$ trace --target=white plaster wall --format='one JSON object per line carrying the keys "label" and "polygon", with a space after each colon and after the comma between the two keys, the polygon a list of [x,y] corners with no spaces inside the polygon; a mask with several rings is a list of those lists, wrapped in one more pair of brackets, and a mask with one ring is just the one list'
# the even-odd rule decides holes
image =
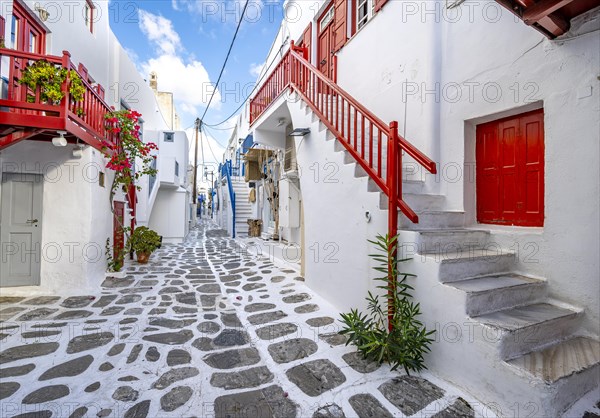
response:
{"label": "white plaster wall", "polygon": [[[600,126],[598,69],[600,65],[600,19],[597,9],[573,21],[571,32],[559,40],[550,41],[515,17],[507,10],[492,2],[465,2],[458,10],[446,11],[444,2],[390,2],[338,52],[338,83],[385,122],[397,120],[406,139],[440,164],[438,176],[425,174],[422,169],[414,177],[426,179],[424,191],[445,195],[445,210],[464,210],[472,226],[490,228],[475,222],[474,175],[474,136],[476,124],[542,106],[545,113],[545,153],[546,167],[545,224],[543,228],[492,228],[495,242],[519,253],[516,269],[520,272],[548,278],[550,296],[586,309],[584,329],[599,334],[600,314],[596,296],[600,293],[599,239],[600,234],[598,194]],[[296,40],[308,22],[283,22],[271,53],[272,58],[287,35]],[[267,145],[278,146],[277,136],[264,129],[264,120],[255,125],[255,136]],[[309,208],[313,203],[305,201],[308,242],[311,235]],[[304,197],[318,186],[302,182]],[[334,206],[322,207],[321,216],[330,212]],[[279,103],[274,103],[267,113],[274,115]],[[312,2],[305,2],[309,16]],[[323,228],[333,229],[333,224],[323,224]],[[327,147],[321,141],[313,147]]]}
{"label": "white plaster wall", "polygon": [[[365,309],[366,305],[365,298],[369,290],[376,292],[376,284],[372,279],[377,276],[372,261],[367,255],[373,252],[372,245],[366,241],[387,232],[387,212],[379,209],[379,194],[367,192],[367,177],[354,178],[355,164],[344,164],[344,152],[334,152],[334,140],[326,140],[324,131],[318,122],[312,122],[312,115],[306,115],[300,104],[289,100],[288,106],[294,126],[311,126],[311,133],[296,141],[297,159],[300,170],[300,185],[302,193],[305,227],[304,267],[306,284],[341,311],[348,311],[353,308]],[[320,174],[317,179],[309,167],[318,167]],[[371,213],[371,220],[367,223],[366,212]]]}
{"label": "white plaster wall", "polygon": [[[403,11],[406,6],[401,2],[391,1],[359,30],[338,53],[338,66],[337,81],[339,85],[357,99],[386,124],[395,121],[399,121],[399,133],[432,159],[438,160],[439,126],[438,104],[433,96],[427,96],[423,101],[420,95],[410,94],[417,86],[433,86],[439,79],[441,48],[439,26],[433,21],[424,20],[419,17],[405,18]],[[404,161],[410,161],[408,156]]]}
{"label": "white plaster wall", "polygon": [[[597,77],[600,66],[600,33],[596,30],[588,34],[584,32],[600,27],[600,16],[592,11],[592,27],[582,31],[578,23],[574,21],[572,33],[563,40],[550,41],[537,32],[514,19],[505,9],[498,20],[494,24],[478,18],[472,24],[465,20],[454,23],[443,22],[443,84],[472,82],[473,92],[471,98],[467,89],[462,91],[462,100],[455,103],[442,97],[440,113],[440,160],[442,171],[440,186],[447,199],[449,209],[466,209],[468,219],[475,223],[475,204],[473,176],[474,158],[474,137],[476,124],[535,106],[543,106],[545,130],[545,220],[543,228],[493,228],[494,240],[506,248],[517,250],[517,270],[547,278],[551,296],[586,309],[584,327],[595,334],[600,333],[600,307],[598,303],[600,268],[598,257],[600,253],[599,195],[600,115],[600,84]],[[464,165],[468,167],[455,181],[452,167]],[[496,99],[495,91],[502,95]],[[485,90],[486,83],[493,85]]]}
{"label": "white plaster wall", "polygon": [[98,173],[103,166],[99,153],[89,147],[85,150],[81,159],[72,159],[72,147],[58,148],[48,143],[36,141],[25,141],[1,151],[0,162],[3,173],[29,173],[44,175],[42,210],[42,253],[40,270],[41,276],[40,286],[28,287],[2,288],[2,294],[29,294],[56,293],[71,294],[91,291],[99,285],[103,277],[106,266],[104,251],[106,238],[110,237],[112,242],[112,216],[109,211],[108,194],[112,175],[107,175],[106,187],[102,188],[98,182]]}
{"label": "white plaster wall", "polygon": [[186,200],[187,192],[183,188],[175,189],[160,188],[158,192],[152,213],[150,217],[149,227],[157,232],[158,234],[163,236],[163,242],[168,243],[181,243],[187,234],[187,226],[189,218],[188,214],[189,208]]}

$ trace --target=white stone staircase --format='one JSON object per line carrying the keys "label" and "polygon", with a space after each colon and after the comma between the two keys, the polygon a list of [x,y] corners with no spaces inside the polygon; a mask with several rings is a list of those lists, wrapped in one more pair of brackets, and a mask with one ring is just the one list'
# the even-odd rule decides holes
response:
{"label": "white stone staircase", "polygon": [[[401,214],[399,219],[400,237],[404,251],[413,256],[410,269],[418,275],[415,285],[415,295],[421,304],[425,321],[430,328],[441,324],[458,323],[469,330],[469,341],[450,341],[442,335],[428,358],[429,368],[471,392],[501,416],[510,415],[512,407],[517,403],[523,408],[529,401],[535,406],[538,416],[559,416],[582,395],[597,386],[600,369],[600,344],[597,337],[583,334],[579,327],[584,311],[549,298],[546,280],[515,271],[516,254],[495,244],[489,229],[466,227],[464,213],[444,211],[445,196],[423,193],[424,182],[404,179],[402,197],[419,216],[420,223],[414,224]],[[354,166],[354,177],[362,178],[368,175],[337,139],[334,144],[335,151],[344,153],[344,164]],[[334,136],[317,117],[307,105],[301,102],[300,106],[308,117],[312,115],[312,124],[326,140],[334,140]],[[379,210],[373,217],[387,217],[387,196],[381,192],[373,180],[367,179],[368,192],[379,194]]]}
{"label": "white stone staircase", "polygon": [[253,218],[252,208],[251,204],[248,200],[250,189],[247,183],[240,177],[235,176],[231,178],[232,182],[233,190],[236,195],[236,223],[235,221],[236,236],[243,237],[248,236],[248,225],[247,220]]}
{"label": "white stone staircase", "polygon": [[[579,327],[584,311],[555,300],[549,300],[546,280],[515,272],[515,254],[495,244],[489,231],[459,227],[460,217],[453,213],[434,212],[429,216],[422,212],[422,225],[412,225],[399,231],[405,250],[414,255],[416,261],[437,266],[437,279],[448,292],[450,301],[456,291],[461,292],[465,317],[458,312],[456,321],[469,321],[469,327],[480,331],[481,335],[474,338],[474,343],[462,346],[463,355],[475,363],[496,363],[489,370],[479,369],[480,377],[489,373],[486,383],[490,388],[497,386],[494,380],[503,379],[498,373],[498,365],[505,367],[505,385],[529,387],[525,396],[549,416],[556,416],[564,411],[583,394],[597,386],[600,369],[600,344],[595,336],[584,335]],[[452,378],[472,392],[484,394],[479,381],[474,388],[468,380],[454,374]],[[479,344],[488,345],[482,348]]]}

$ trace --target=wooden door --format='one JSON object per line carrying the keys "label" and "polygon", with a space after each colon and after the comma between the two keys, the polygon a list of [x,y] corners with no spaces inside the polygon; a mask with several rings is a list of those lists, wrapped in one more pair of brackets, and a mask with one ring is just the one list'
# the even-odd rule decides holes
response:
{"label": "wooden door", "polygon": [[124,241],[124,221],[125,203],[115,201],[114,204],[113,234],[113,257],[116,261],[118,259],[123,260],[124,255],[123,252],[125,242]]}
{"label": "wooden door", "polygon": [[523,226],[543,226],[544,220],[544,143],[543,110],[530,112],[477,126],[476,142],[477,204],[477,218],[480,223],[501,224]]}
{"label": "wooden door", "polygon": [[0,287],[40,285],[42,198],[43,176],[30,174],[9,174],[5,173],[2,180],[0,234],[1,250]]}
{"label": "wooden door", "polygon": [[318,22],[318,48],[316,66],[324,75],[333,80],[334,72],[334,58],[333,60],[335,35],[334,30],[334,17],[335,9],[332,3],[326,11],[322,15]]}

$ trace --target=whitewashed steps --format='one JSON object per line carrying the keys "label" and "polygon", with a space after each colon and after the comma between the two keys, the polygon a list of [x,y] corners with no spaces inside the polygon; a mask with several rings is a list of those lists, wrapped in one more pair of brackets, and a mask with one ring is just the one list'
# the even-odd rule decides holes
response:
{"label": "whitewashed steps", "polygon": [[444,211],[428,210],[426,211],[415,211],[419,218],[418,224],[413,223],[402,214],[400,214],[398,224],[400,229],[405,230],[424,230],[426,229],[435,230],[447,228],[460,228],[465,226],[465,214],[461,211]]}
{"label": "whitewashed steps", "polygon": [[528,353],[507,362],[510,365],[524,372],[532,377],[543,380],[546,384],[551,384],[568,377],[592,369],[596,369],[596,372],[591,374],[596,376],[596,384],[600,371],[600,342],[590,338],[579,336],[557,343],[545,348]]}
{"label": "whitewashed steps", "polygon": [[480,249],[485,248],[489,241],[490,235],[489,231],[470,229],[448,228],[433,230],[429,229],[417,231],[405,230],[400,232],[402,242],[406,245],[412,245],[413,252],[417,254],[439,254],[452,253],[472,249]]}
{"label": "whitewashed steps", "polygon": [[488,336],[484,340],[497,346],[500,357],[504,360],[510,360],[536,350],[558,340],[562,340],[571,335],[580,321],[582,313],[547,303],[537,303],[472,317],[477,321],[487,327],[489,331],[484,333]]}
{"label": "whitewashed steps", "polygon": [[439,279],[442,283],[455,282],[471,278],[499,273],[506,273],[512,270],[515,260],[515,254],[509,250],[499,249],[490,250],[484,249],[472,249],[464,251],[433,254],[424,254],[419,257],[424,261],[439,263]]}
{"label": "whitewashed steps", "polygon": [[547,296],[547,281],[512,273],[505,274],[486,276],[449,283],[447,284],[466,293],[466,313],[470,316],[475,316],[541,301]]}

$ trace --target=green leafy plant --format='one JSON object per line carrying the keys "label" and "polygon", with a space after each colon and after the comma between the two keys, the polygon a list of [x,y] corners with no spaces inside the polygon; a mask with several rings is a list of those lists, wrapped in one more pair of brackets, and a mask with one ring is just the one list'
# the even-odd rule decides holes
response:
{"label": "green leafy plant", "polygon": [[110,238],[107,238],[106,243],[105,249],[105,253],[107,261],[107,270],[110,272],[119,272],[122,268],[124,264],[125,250],[119,252],[116,257],[113,257],[114,250],[110,243]]}
{"label": "green leafy plant", "polygon": [[135,228],[129,237],[127,245],[128,250],[132,250],[139,254],[139,253],[150,254],[160,247],[162,242],[161,236],[156,231],[144,226],[140,226]]}
{"label": "green leafy plant", "polygon": [[[53,104],[58,104],[63,99],[65,94],[62,88],[64,82],[69,78],[69,91],[74,101],[78,102],[84,99],[85,88],[81,79],[76,71],[59,67],[45,60],[40,60],[29,65],[24,69],[21,77],[18,82],[26,85],[33,90],[40,88],[40,98],[42,102]],[[34,96],[28,95],[27,100],[32,103],[35,99]]]}
{"label": "green leafy plant", "polygon": [[385,275],[374,280],[384,283],[376,287],[386,291],[385,302],[380,302],[380,296],[367,292],[368,312],[362,313],[355,309],[341,315],[344,326],[340,333],[348,337],[347,344],[353,344],[367,358],[381,363],[385,362],[392,365],[392,370],[402,367],[408,375],[412,370],[417,372],[426,369],[423,357],[425,353],[430,351],[431,337],[435,330],[428,331],[418,318],[421,313],[419,303],[413,303],[410,291],[414,289],[407,281],[409,277],[416,277],[411,274],[398,272],[398,264],[410,259],[396,259],[398,236],[378,235],[375,240],[368,240],[375,246],[377,253],[368,255],[380,265],[373,269]]}

